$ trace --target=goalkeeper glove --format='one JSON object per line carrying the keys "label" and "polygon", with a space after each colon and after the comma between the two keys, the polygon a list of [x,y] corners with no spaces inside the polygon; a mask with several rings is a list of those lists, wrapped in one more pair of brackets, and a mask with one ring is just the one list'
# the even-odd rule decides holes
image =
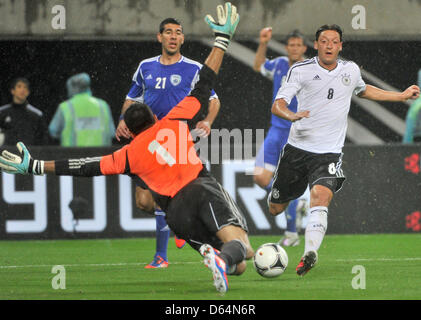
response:
{"label": "goalkeeper glove", "polygon": [[24,175],[28,174],[39,175],[44,175],[44,161],[37,160],[33,160],[26,147],[22,142],[18,142],[17,145],[18,151],[19,149],[20,156],[13,154],[6,150],[3,151],[0,157],[0,168],[5,172],[12,174],[20,174]]}
{"label": "goalkeeper glove", "polygon": [[237,12],[237,8],[231,4],[232,3],[227,2],[224,9],[222,5],[218,5],[217,8],[218,23],[216,23],[212,16],[208,14],[205,18],[205,21],[211,28],[213,30],[216,37],[215,39],[214,46],[226,51],[229,44],[234,34],[240,18],[239,14]]}

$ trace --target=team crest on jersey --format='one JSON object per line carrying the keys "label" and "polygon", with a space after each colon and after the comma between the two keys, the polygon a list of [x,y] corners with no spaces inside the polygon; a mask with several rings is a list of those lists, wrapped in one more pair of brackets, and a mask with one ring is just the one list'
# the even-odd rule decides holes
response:
{"label": "team crest on jersey", "polygon": [[351,83],[351,79],[349,74],[343,74],[341,75],[342,79],[342,83],[346,86],[349,86]]}
{"label": "team crest on jersey", "polygon": [[170,82],[171,82],[173,86],[176,86],[181,83],[181,79],[182,79],[180,75],[176,74],[172,74],[170,78]]}

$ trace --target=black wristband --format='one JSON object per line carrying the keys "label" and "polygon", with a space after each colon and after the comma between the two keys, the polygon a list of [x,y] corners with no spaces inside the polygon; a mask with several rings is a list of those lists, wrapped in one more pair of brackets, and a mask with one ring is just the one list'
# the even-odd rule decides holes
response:
{"label": "black wristband", "polygon": [[215,72],[204,64],[199,74],[199,80],[196,84],[190,95],[195,97],[200,101],[201,106],[205,106],[209,99],[211,94],[211,91],[216,81],[217,76]]}
{"label": "black wristband", "polygon": [[213,88],[214,84],[215,84],[217,75],[216,75],[215,71],[214,71],[205,64],[204,64],[202,68],[199,73],[200,81],[202,80],[207,83],[207,85]]}
{"label": "black wristband", "polygon": [[228,34],[223,33],[215,32],[215,37],[222,37],[227,39],[228,40],[232,39],[231,38]]}
{"label": "black wristband", "polygon": [[68,160],[56,160],[55,163],[55,174],[58,175],[71,175],[70,169],[69,168],[69,164]]}

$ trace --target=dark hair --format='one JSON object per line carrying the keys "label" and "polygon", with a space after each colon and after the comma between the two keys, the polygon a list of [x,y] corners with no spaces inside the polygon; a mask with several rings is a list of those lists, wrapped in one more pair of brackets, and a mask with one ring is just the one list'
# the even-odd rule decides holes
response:
{"label": "dark hair", "polygon": [[139,102],[135,102],[127,109],[124,115],[124,120],[128,128],[132,133],[136,135],[140,133],[155,123],[155,119],[153,114],[151,110],[148,105]]}
{"label": "dark hair", "polygon": [[338,33],[340,37],[340,41],[342,42],[342,31],[341,27],[335,24],[331,24],[333,25],[324,25],[319,28],[316,32],[315,36],[315,40],[317,41],[320,35],[323,31],[330,30],[335,31]]}
{"label": "dark hair", "polygon": [[305,41],[305,39],[302,33],[297,29],[295,30],[294,30],[288,34],[287,35],[285,39],[286,44],[288,44],[288,41],[293,38],[299,38],[303,40],[303,44]]}
{"label": "dark hair", "polygon": [[174,18],[166,18],[160,23],[159,28],[159,33],[162,33],[164,31],[166,23],[167,24],[173,24],[180,25],[182,29],[182,27],[180,22]]}
{"label": "dark hair", "polygon": [[15,89],[16,85],[20,82],[24,83],[28,88],[29,91],[30,89],[30,84],[28,80],[29,79],[27,79],[23,77],[20,77],[13,79],[10,86],[10,89]]}

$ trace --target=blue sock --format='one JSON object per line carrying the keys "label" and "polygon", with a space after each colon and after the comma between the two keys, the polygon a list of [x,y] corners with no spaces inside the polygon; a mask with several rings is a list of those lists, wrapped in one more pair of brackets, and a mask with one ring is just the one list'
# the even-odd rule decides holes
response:
{"label": "blue sock", "polygon": [[296,212],[298,201],[299,200],[294,200],[292,201],[291,201],[285,212],[286,213],[287,225],[286,231],[292,232],[296,232]]}
{"label": "blue sock", "polygon": [[161,256],[164,260],[168,261],[167,256],[167,249],[170,232],[170,230],[166,222],[165,217],[165,213],[161,210],[157,210],[155,211],[156,219],[156,252],[154,257],[155,259],[157,255]]}
{"label": "blue sock", "polygon": [[273,183],[273,177],[270,181],[270,182],[264,189],[269,193],[271,190]]}

